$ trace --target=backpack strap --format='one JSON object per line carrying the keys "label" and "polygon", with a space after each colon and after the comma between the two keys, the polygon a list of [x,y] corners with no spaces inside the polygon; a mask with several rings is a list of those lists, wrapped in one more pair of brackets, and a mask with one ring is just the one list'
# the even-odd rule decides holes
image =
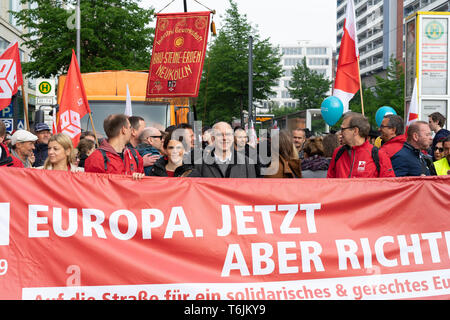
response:
{"label": "backpack strap", "polygon": [[[378,152],[379,150],[377,147],[373,146],[371,153],[374,163],[375,163],[378,174],[379,176],[380,170],[379,156]],[[349,148],[347,145],[343,145],[338,151],[335,158],[335,164],[342,155],[346,150],[349,150]]]}
{"label": "backpack strap", "polygon": [[100,151],[103,156],[104,160],[104,169],[106,173],[107,170],[107,163],[110,161],[106,154],[106,151],[100,148],[98,150]]}
{"label": "backpack strap", "polygon": [[376,168],[379,176],[380,173],[380,169],[379,156],[378,152],[379,150],[377,147],[373,146],[372,151],[372,158],[376,166]]}
{"label": "backpack strap", "polygon": [[336,154],[335,159],[335,165],[344,152],[349,150],[351,148],[347,146],[349,145],[343,145],[338,151]]}
{"label": "backpack strap", "polygon": [[128,147],[128,148],[131,152],[135,160],[137,167],[138,169],[139,167],[139,161],[136,153],[136,149],[132,147]]}

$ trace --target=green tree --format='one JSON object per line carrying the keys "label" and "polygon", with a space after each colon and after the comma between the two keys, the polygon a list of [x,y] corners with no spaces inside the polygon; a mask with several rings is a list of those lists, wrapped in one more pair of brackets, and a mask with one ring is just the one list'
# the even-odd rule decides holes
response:
{"label": "green tree", "polygon": [[[390,59],[390,63],[386,71],[386,77],[375,76],[376,82],[374,86],[370,88],[368,88],[363,85],[363,92],[364,114],[369,120],[373,128],[377,128],[375,116],[378,109],[383,106],[391,106],[397,113],[397,114],[403,117],[404,111],[404,72],[403,67],[399,61],[392,57]],[[350,102],[349,105],[350,110],[362,113],[360,92],[358,91]]]}
{"label": "green tree", "polygon": [[[94,72],[104,70],[117,70],[126,69],[137,70],[148,69],[150,61],[150,53],[153,40],[154,28],[149,27],[148,23],[153,20],[153,9],[144,9],[138,6],[138,0],[90,0],[81,2],[81,28],[80,32],[81,44],[80,60],[81,72]],[[26,40],[25,45],[32,49],[30,62],[22,63],[23,71],[30,77],[48,77],[67,72],[71,57],[72,49],[76,50],[76,35],[75,10],[68,10],[75,7],[76,0],[21,0],[21,2],[29,4],[26,9],[13,13],[19,24],[25,28],[26,32],[23,36]]]}
{"label": "green tree", "polygon": [[329,80],[323,75],[307,67],[306,57],[304,57],[301,63],[298,63],[292,71],[292,78],[290,81],[288,90],[291,97],[299,102],[295,110],[303,110],[316,108],[320,108],[322,102],[327,97],[327,93],[330,89],[333,82]]}
{"label": "green tree", "polygon": [[220,120],[229,121],[234,117],[240,118],[242,110],[248,110],[248,44],[249,36],[253,36],[253,100],[265,100],[273,92],[271,88],[275,85],[277,80],[281,75],[280,55],[277,48],[273,47],[267,39],[261,40],[256,29],[249,24],[245,15],[240,14],[236,3],[230,0],[230,7],[225,14],[223,27],[218,31],[218,35],[212,42],[207,52],[197,104],[200,117],[205,123],[210,124]]}

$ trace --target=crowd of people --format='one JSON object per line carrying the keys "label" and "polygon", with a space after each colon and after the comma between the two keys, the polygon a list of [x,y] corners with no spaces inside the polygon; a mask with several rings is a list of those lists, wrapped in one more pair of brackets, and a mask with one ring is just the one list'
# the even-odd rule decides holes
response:
{"label": "crowd of people", "polygon": [[11,135],[7,134],[5,125],[0,120],[0,166],[7,166],[48,170],[64,170],[74,172],[89,172],[130,175],[134,179],[139,180],[145,176],[178,177],[253,178],[360,178],[446,175],[450,174],[450,131],[444,129],[445,117],[436,112],[429,116],[429,121],[415,121],[405,130],[403,118],[397,115],[386,115],[375,134],[367,118],[356,112],[346,112],[343,117],[340,131],[312,137],[307,129],[295,128],[291,131],[274,129],[262,132],[256,143],[252,141],[244,128],[231,126],[228,122],[217,122],[211,127],[204,127],[198,137],[190,124],[171,126],[163,130],[148,126],[142,117],[113,114],[104,119],[103,127],[106,137],[99,140],[91,131],[83,132],[75,149],[70,138],[62,133],[53,134],[46,123],[36,123],[33,131],[17,130]]}

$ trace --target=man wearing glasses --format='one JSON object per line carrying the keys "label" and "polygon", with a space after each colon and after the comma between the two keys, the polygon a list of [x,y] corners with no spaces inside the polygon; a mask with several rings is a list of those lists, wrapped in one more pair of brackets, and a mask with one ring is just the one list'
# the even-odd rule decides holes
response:
{"label": "man wearing glasses", "polygon": [[147,162],[144,161],[144,171],[146,176],[149,176],[152,168],[154,164],[161,156],[163,148],[163,137],[161,132],[157,129],[153,127],[146,127],[142,132],[139,137],[140,144],[136,147],[140,155],[145,159],[147,159]]}
{"label": "man wearing glasses", "polygon": [[382,145],[380,149],[384,151],[390,158],[399,151],[401,150],[406,140],[406,136],[404,134],[404,125],[402,117],[397,115],[389,114],[391,115],[386,115],[383,119],[379,129],[382,141]]}
{"label": "man wearing glasses", "polygon": [[370,129],[370,125],[367,119],[363,115],[353,112],[348,112],[344,115],[340,130],[342,137],[343,146],[334,151],[327,174],[327,178],[360,178],[383,177],[395,177],[389,157],[384,151],[375,149],[373,153],[373,147],[368,140],[368,136]]}

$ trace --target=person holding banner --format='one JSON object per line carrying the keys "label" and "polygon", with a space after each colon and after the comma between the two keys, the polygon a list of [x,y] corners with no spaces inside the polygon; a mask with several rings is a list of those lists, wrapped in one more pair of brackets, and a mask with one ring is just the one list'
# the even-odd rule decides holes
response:
{"label": "person holding banner", "polygon": [[48,156],[45,161],[43,166],[37,167],[37,169],[56,170],[64,171],[79,172],[85,171],[84,169],[73,164],[74,160],[74,149],[71,138],[67,135],[63,133],[59,133],[54,135],[49,139],[48,144]]}
{"label": "person holding banner", "polygon": [[187,164],[183,163],[184,156],[186,151],[190,149],[189,140],[183,135],[174,134],[175,130],[170,132],[168,137],[164,141],[164,148],[166,156],[159,158],[156,162],[152,167],[150,172],[150,176],[171,177],[185,177],[189,175],[192,171],[194,167],[193,164]]}
{"label": "person holding banner", "polygon": [[6,127],[3,121],[0,121],[0,167],[2,166],[15,167],[24,167],[22,163],[19,159],[14,156],[11,155],[8,147],[5,143],[5,137],[7,133],[6,131]]}
{"label": "person holding banner", "polygon": [[132,175],[133,179],[140,179],[145,176],[143,168],[143,160],[138,164],[130,151],[125,145],[129,143],[131,135],[131,125],[127,115],[121,114],[112,114],[105,119],[103,125],[107,138],[102,141],[98,149],[95,150],[85,161],[85,172],[107,173]]}
{"label": "person holding banner", "polygon": [[370,125],[366,117],[361,114],[350,111],[344,114],[343,120],[341,126],[342,141],[344,145],[334,151],[327,174],[327,178],[360,178],[383,177],[395,177],[391,162],[387,154],[370,144],[367,138],[370,130]]}
{"label": "person holding banner", "polygon": [[252,164],[249,159],[245,154],[236,152],[233,147],[234,143],[234,135],[232,127],[227,122],[219,122],[213,125],[213,137],[212,135],[213,143],[211,153],[204,153],[202,164],[195,164],[194,169],[189,176],[194,177],[230,178],[256,178],[257,174],[256,163]]}

